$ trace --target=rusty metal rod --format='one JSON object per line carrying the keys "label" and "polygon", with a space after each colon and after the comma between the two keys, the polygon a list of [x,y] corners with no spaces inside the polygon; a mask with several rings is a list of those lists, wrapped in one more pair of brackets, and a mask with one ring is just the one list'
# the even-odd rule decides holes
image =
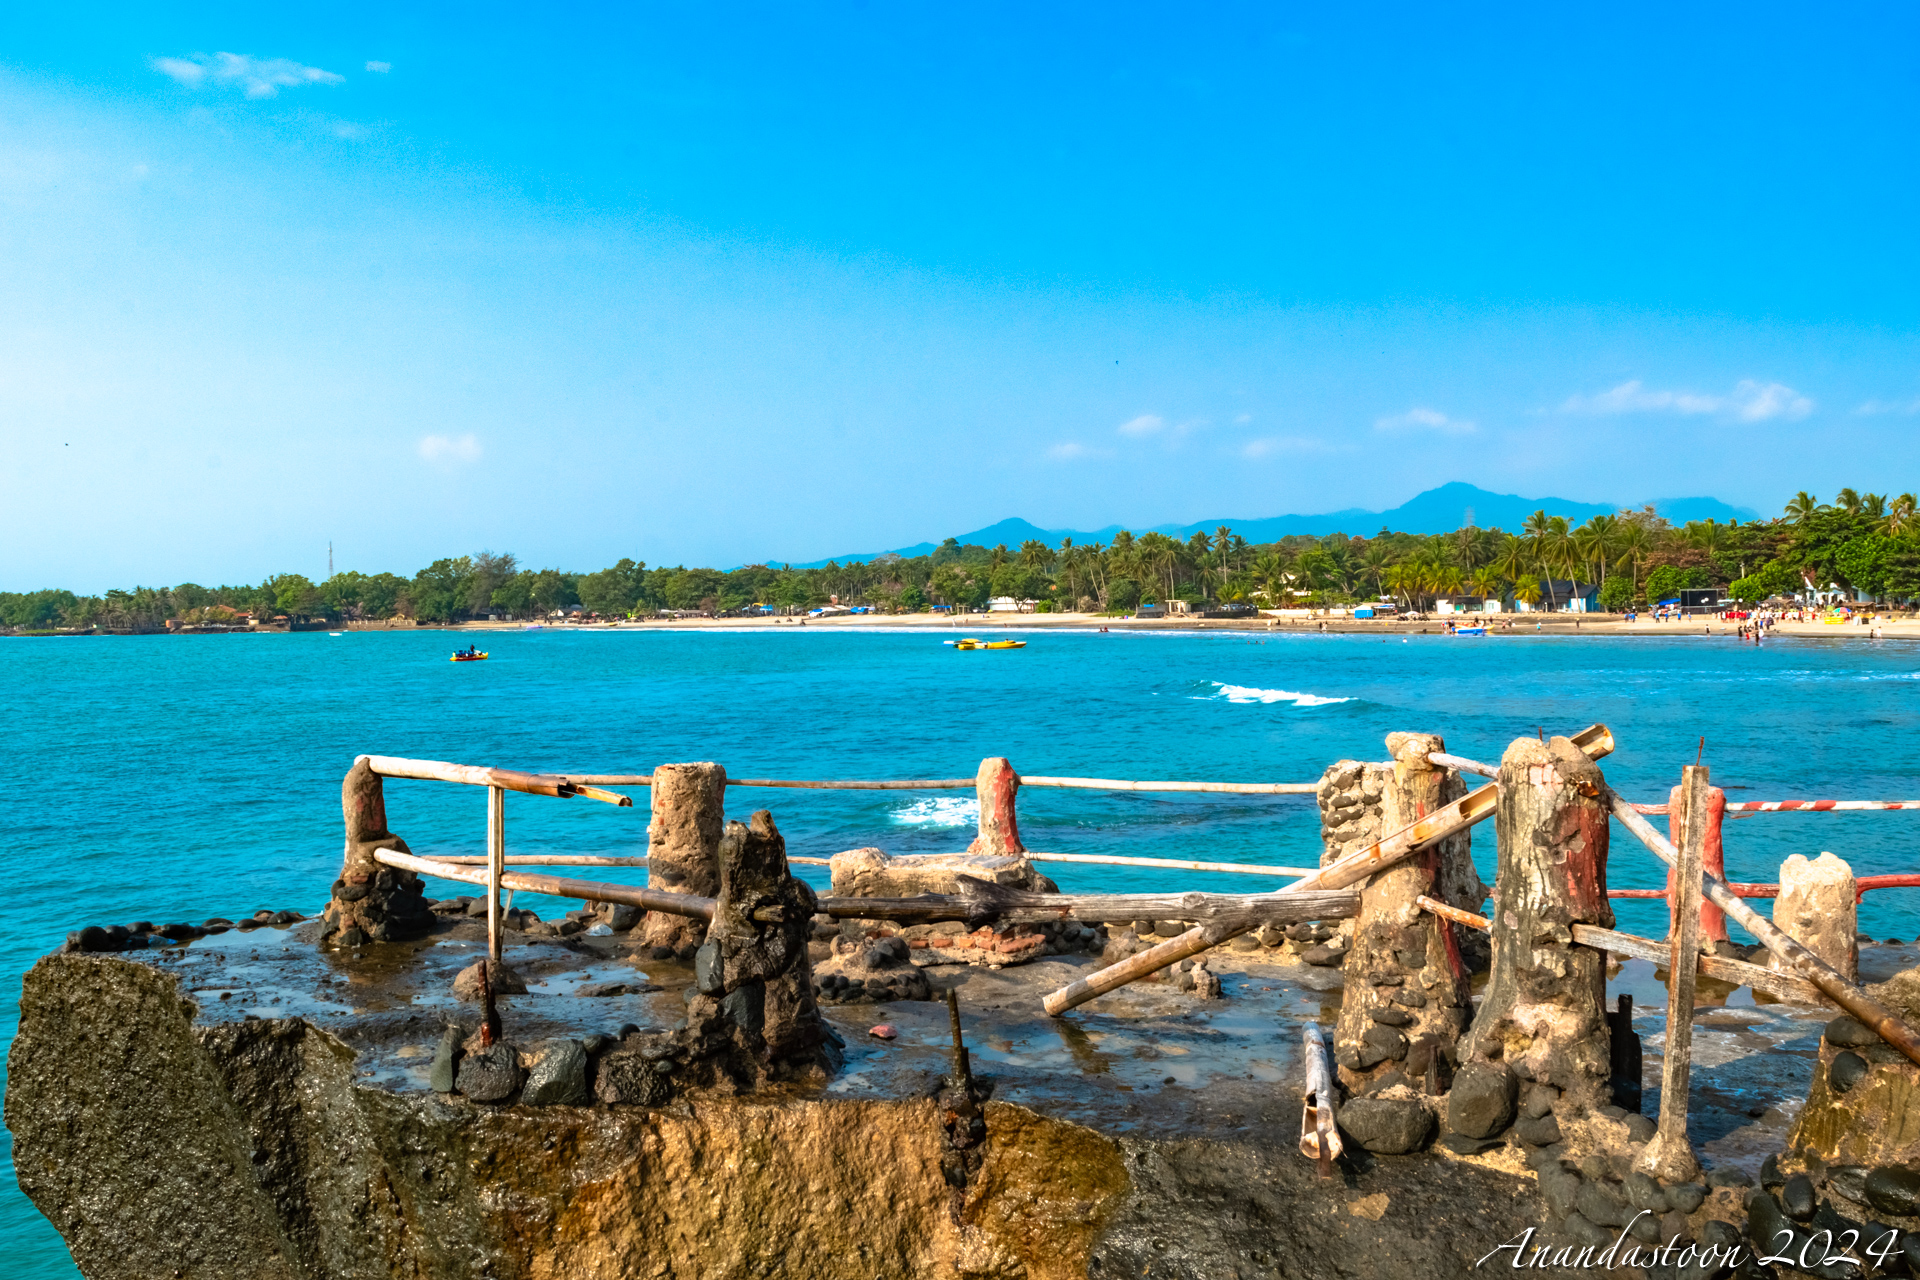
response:
{"label": "rusty metal rod", "polygon": [[[714,899],[637,887],[516,872],[501,875],[498,882],[501,888],[565,898],[616,903],[678,915],[711,920],[715,907]],[[488,885],[488,873],[382,848],[373,854],[376,861],[423,875],[483,886]]]}

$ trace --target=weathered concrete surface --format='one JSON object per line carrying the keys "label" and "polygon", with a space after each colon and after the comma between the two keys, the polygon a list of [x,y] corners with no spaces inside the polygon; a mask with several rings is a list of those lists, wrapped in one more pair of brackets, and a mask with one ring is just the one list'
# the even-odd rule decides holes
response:
{"label": "weathered concrete surface", "polygon": [[[718,851],[724,828],[725,768],[715,762],[657,765],[649,791],[651,815],[648,831],[647,885],[670,892],[711,897],[718,893],[720,877]],[[706,926],[696,919],[649,911],[640,926],[648,946],[669,946],[677,951],[700,944]]]}
{"label": "weathered concrete surface", "polygon": [[345,833],[343,867],[323,916],[326,938],[346,948],[376,942],[411,940],[428,932],[431,922],[420,878],[413,873],[386,867],[374,860],[377,850],[410,852],[406,843],[387,828],[383,783],[364,758],[357,760],[342,781],[342,804]]}
{"label": "weathered concrete surface", "polygon": [[836,896],[909,897],[924,893],[957,894],[960,890],[957,877],[963,875],[1020,889],[1039,891],[1033,863],[1023,855],[974,854],[888,855],[879,849],[869,847],[840,852],[831,857],[831,893]]}
{"label": "weathered concrete surface", "polygon": [[[1856,886],[1851,866],[1830,852],[1823,852],[1814,860],[1797,853],[1787,858],[1780,867],[1780,888],[1772,913],[1773,923],[1850,981],[1857,981],[1858,960]],[[1773,968],[1785,967],[1778,957],[1772,957]]]}

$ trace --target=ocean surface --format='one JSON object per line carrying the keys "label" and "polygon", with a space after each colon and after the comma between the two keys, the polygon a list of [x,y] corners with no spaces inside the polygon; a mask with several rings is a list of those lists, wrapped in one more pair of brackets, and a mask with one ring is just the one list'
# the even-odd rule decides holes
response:
{"label": "ocean surface", "polygon": [[[487,635],[488,663],[450,664],[451,636],[430,632],[21,640],[0,642],[0,740],[15,780],[0,793],[0,825],[11,879],[0,899],[0,1047],[12,1044],[20,975],[82,925],[236,917],[264,907],[319,911],[341,859],[340,778],[360,752],[567,772],[648,772],[657,762],[717,760],[735,777],[873,779],[969,777],[985,755],[1006,755],[1022,773],[1148,779],[1311,781],[1337,758],[1382,759],[1388,731],[1440,732],[1452,752],[1493,762],[1512,739],[1609,723],[1620,747],[1602,766],[1611,782],[1634,799],[1660,801],[1699,752],[1731,799],[1920,799],[1920,645],[1781,638],[1758,648],[1725,638],[1487,638],[1033,632],[1024,651],[957,653],[935,633],[782,628],[750,633],[530,631]],[[1029,790],[1019,797],[1022,838],[1036,850],[1301,865],[1317,861],[1319,828],[1312,798]],[[968,792],[825,792],[733,789],[730,813],[770,808],[793,853],[821,856],[868,844],[903,853],[962,849],[977,815]],[[1772,881],[1784,856],[1832,849],[1862,874],[1920,870],[1920,812],[1754,816],[1726,826],[1729,878]],[[645,853],[646,791],[637,787],[635,808],[513,794],[506,799],[509,852]],[[422,854],[483,851],[484,792],[435,782],[388,782],[389,825]],[[59,1237],[16,1187],[9,1143],[0,1144],[0,1230],[19,1278],[76,1276]],[[1263,890],[1272,880],[1054,863],[1045,870],[1067,890]],[[1920,890],[1872,893],[1860,910],[1863,933],[1912,939],[1920,930]],[[1614,887],[1657,887],[1664,871],[1616,825],[1608,878]],[[1618,901],[1621,928],[1653,937],[1665,931],[1661,904]],[[1473,841],[1483,879],[1495,879],[1490,824]],[[550,919],[576,904],[521,898]],[[642,884],[642,870],[606,872]]]}

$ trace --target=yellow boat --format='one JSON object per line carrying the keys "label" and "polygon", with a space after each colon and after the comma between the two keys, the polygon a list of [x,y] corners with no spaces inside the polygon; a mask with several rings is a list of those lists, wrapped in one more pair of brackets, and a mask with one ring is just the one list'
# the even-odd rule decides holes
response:
{"label": "yellow boat", "polygon": [[455,652],[449,659],[454,662],[465,662],[487,660],[489,653],[482,651],[474,652]]}
{"label": "yellow boat", "polygon": [[960,650],[989,649],[987,650],[1016,649],[1024,647],[1027,642],[1023,640],[1008,640],[986,641],[970,638],[957,641],[945,642]]}

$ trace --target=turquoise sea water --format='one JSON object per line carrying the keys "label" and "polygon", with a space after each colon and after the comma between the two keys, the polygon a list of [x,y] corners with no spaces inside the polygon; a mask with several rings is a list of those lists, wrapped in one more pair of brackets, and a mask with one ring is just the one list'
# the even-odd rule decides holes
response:
{"label": "turquoise sea water", "polygon": [[[359,752],[577,772],[645,772],[661,761],[717,759],[736,777],[893,778],[969,776],[984,755],[1007,755],[1026,774],[1276,781],[1311,781],[1335,758],[1381,759],[1390,730],[1441,732],[1453,752],[1493,762],[1513,737],[1609,723],[1620,748],[1602,767],[1634,799],[1661,800],[1705,735],[1705,759],[1732,799],[1920,797],[1920,645],[1780,639],[1758,648],[1722,638],[1486,639],[1037,633],[1025,651],[954,653],[931,634],[786,628],[754,633],[540,631],[489,635],[490,662],[449,664],[450,637],[436,632],[24,640],[0,643],[0,739],[15,780],[0,796],[9,881],[0,901],[0,1042],[12,1043],[20,974],[80,925],[231,917],[263,907],[318,910],[340,861],[339,779]],[[1318,857],[1313,799],[1027,790],[1019,800],[1022,835],[1032,849],[1301,865]],[[733,789],[730,812],[770,807],[793,853],[819,855],[868,844],[903,853],[957,850],[969,839],[974,813],[968,792],[835,793]],[[1920,870],[1920,812],[1763,816],[1727,824],[1730,878],[1770,881],[1785,855],[1835,850],[1861,874]],[[509,795],[510,852],[644,853],[647,793],[632,808]],[[425,782],[388,782],[389,824],[420,853],[481,852],[485,803],[480,790]],[[22,1278],[76,1275],[57,1235],[17,1189],[7,1144],[0,1149],[0,1233]],[[1046,870],[1068,890],[1188,887],[1247,892],[1270,884],[1221,875],[1052,864]],[[1910,938],[1920,931],[1920,890],[1870,894],[1861,912],[1864,933]],[[1664,874],[1617,826],[1609,877],[1615,887],[1656,887]],[[1617,902],[1623,929],[1658,936],[1665,928],[1659,903]],[[1491,830],[1474,839],[1483,878],[1493,881]],[[572,904],[531,900],[549,918]]]}

